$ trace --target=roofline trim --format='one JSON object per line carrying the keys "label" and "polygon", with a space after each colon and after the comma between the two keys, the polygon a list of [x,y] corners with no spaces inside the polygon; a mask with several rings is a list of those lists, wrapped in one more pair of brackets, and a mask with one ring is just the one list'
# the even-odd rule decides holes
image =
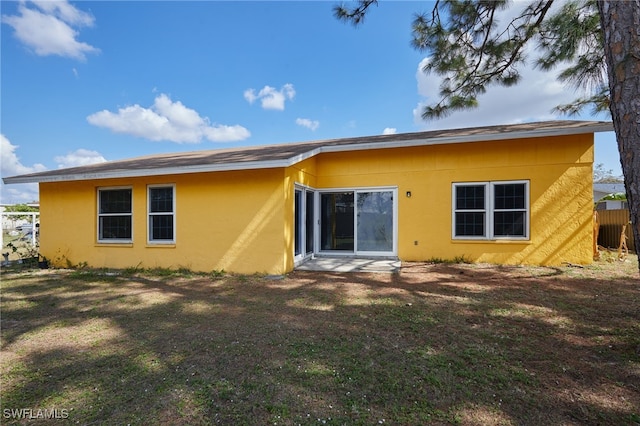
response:
{"label": "roofline trim", "polygon": [[412,139],[400,142],[380,142],[364,143],[347,145],[325,146],[320,148],[321,152],[334,152],[403,147],[426,146],[434,145],[485,142],[513,139],[533,138],[555,136],[613,131],[613,125],[605,124],[595,124],[588,126],[575,128],[528,130],[506,133],[478,134],[463,137],[457,136],[444,136],[435,138],[423,139]]}
{"label": "roofline trim", "polygon": [[513,132],[499,133],[487,133],[464,136],[447,136],[425,139],[411,139],[403,141],[376,142],[321,146],[289,158],[280,160],[256,161],[219,164],[204,164],[189,166],[139,169],[135,170],[123,169],[93,173],[75,173],[50,176],[32,176],[26,175],[2,178],[5,184],[15,184],[45,182],[56,182],[137,177],[210,172],[248,170],[275,168],[285,168],[323,153],[354,151],[373,149],[404,148],[408,147],[481,142],[501,140],[532,138],[613,131],[612,122],[600,122],[586,126],[562,128],[525,130]]}
{"label": "roofline trim", "polygon": [[288,160],[274,160],[272,161],[258,161],[221,164],[212,165],[208,164],[175,167],[117,170],[92,173],[84,173],[39,177],[20,176],[3,178],[4,184],[12,184],[42,182],[55,182],[106,179],[136,177],[196,173],[258,169],[286,167],[290,165]]}

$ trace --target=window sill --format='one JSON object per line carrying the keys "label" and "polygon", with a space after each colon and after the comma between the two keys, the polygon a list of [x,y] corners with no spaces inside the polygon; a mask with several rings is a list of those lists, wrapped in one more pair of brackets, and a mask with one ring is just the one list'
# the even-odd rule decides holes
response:
{"label": "window sill", "polygon": [[131,248],[134,246],[133,242],[107,242],[101,241],[103,242],[98,242],[94,245],[97,247],[124,248]]}
{"label": "window sill", "polygon": [[159,242],[147,242],[145,246],[145,248],[176,248],[176,246],[175,242],[169,242],[165,243]]}
{"label": "window sill", "polygon": [[529,239],[468,239],[452,239],[451,242],[455,244],[492,244],[525,245],[531,245],[532,241]]}

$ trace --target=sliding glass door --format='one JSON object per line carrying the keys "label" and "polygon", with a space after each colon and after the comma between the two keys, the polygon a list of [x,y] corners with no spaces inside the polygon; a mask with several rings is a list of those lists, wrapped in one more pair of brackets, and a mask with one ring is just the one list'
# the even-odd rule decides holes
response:
{"label": "sliding glass door", "polygon": [[320,197],[320,251],[341,254],[374,255],[395,255],[395,246],[396,210],[394,198],[396,189],[381,189],[379,190],[359,190],[335,192],[321,192]]}

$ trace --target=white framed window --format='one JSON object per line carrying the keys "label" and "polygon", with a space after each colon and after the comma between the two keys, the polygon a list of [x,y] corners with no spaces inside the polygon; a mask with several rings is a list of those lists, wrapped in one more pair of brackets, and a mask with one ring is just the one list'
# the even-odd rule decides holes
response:
{"label": "white framed window", "polygon": [[453,183],[452,188],[453,215],[452,220],[452,238],[457,239],[509,239],[518,240],[529,239],[529,214],[530,210],[529,195],[529,181],[491,181],[489,182],[477,182]]}
{"label": "white framed window", "polygon": [[148,243],[166,243],[168,244],[175,243],[175,185],[153,185],[147,187],[148,213]]}
{"label": "white framed window", "polygon": [[98,188],[98,241],[109,243],[132,243],[132,187],[113,187],[111,188]]}

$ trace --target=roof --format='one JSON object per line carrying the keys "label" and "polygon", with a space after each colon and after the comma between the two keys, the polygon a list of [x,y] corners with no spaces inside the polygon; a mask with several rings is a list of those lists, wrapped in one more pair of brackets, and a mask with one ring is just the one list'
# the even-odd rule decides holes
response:
{"label": "roof", "polygon": [[2,178],[5,184],[83,180],[176,174],[282,167],[287,167],[321,153],[393,148],[460,143],[481,142],[500,140],[545,137],[613,131],[612,123],[599,121],[578,121],[566,120],[442,130],[386,135],[380,135],[284,144],[197,151],[167,154],[153,155],[71,168],[62,169]]}
{"label": "roof", "polygon": [[602,193],[604,195],[618,193],[625,193],[626,189],[624,183],[593,183],[593,191],[598,193]]}

